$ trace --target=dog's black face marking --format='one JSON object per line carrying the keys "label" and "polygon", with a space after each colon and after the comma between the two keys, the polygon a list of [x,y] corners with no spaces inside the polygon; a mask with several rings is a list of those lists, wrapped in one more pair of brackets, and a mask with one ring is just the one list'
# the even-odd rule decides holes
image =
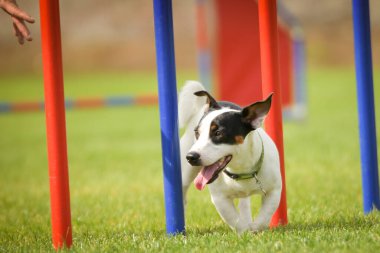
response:
{"label": "dog's black face marking", "polygon": [[196,140],[198,139],[200,135],[199,130],[199,124],[194,130],[194,132]]}
{"label": "dog's black face marking", "polygon": [[202,121],[210,112],[221,109],[222,108],[228,108],[241,111],[243,109],[239,106],[231,102],[225,101],[220,101],[216,103],[220,106],[216,108],[209,107],[209,108],[204,114],[200,120],[197,126],[194,130],[195,136],[197,140],[199,136],[199,126]]}
{"label": "dog's black face marking", "polygon": [[209,137],[214,144],[227,144],[232,145],[237,144],[241,144],[248,133],[254,129],[248,124],[243,122],[241,113],[233,111],[234,112],[226,112],[218,116],[211,122],[210,127]]}
{"label": "dog's black face marking", "polygon": [[198,91],[193,94],[197,96],[206,96],[208,106],[194,131],[196,140],[200,137],[199,127],[204,118],[211,112],[225,108],[236,110],[223,113],[219,115],[211,122],[209,132],[209,137],[214,144],[227,144],[231,145],[238,144],[242,144],[248,133],[260,127],[271,106],[271,100],[273,93],[269,95],[267,99],[252,104],[243,108],[231,102],[223,101],[218,102],[206,91]]}

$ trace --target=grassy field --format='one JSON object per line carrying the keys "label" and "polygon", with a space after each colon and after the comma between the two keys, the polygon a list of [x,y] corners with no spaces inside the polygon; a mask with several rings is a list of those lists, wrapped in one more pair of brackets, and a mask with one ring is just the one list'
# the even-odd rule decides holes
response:
{"label": "grassy field", "polygon": [[[210,201],[208,191],[199,192],[193,187],[190,191],[186,216],[187,236],[166,237],[165,230],[158,110],[156,106],[77,110],[67,111],[67,125],[74,246],[71,251],[78,252],[380,252],[380,212],[364,216],[362,209],[360,168],[354,74],[353,69],[312,69],[308,76],[308,93],[309,109],[308,118],[302,122],[286,122],[284,127],[289,225],[254,235],[248,233],[239,237],[223,223]],[[0,114],[0,252],[52,251],[50,232],[50,218],[44,113]],[[108,74],[74,75],[65,77],[67,97],[101,96],[106,95],[156,93],[155,74],[147,73]],[[0,101],[42,100],[43,96],[41,78],[32,76],[11,77],[0,77]],[[380,71],[375,72],[375,90],[377,105],[377,128],[380,135]],[[179,76],[180,81],[196,77],[190,73],[184,73]],[[253,197],[254,215],[260,205],[258,197]]]}

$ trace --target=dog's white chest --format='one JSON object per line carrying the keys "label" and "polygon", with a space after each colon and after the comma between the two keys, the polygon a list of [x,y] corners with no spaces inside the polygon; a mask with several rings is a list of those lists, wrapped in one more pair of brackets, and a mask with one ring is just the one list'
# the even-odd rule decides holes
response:
{"label": "dog's white chest", "polygon": [[259,185],[254,178],[250,179],[242,180],[238,181],[234,180],[223,174],[220,175],[220,176],[214,183],[209,185],[210,190],[212,194],[221,194],[229,198],[235,199],[236,198],[244,198],[250,196],[254,194],[261,194],[263,193]]}

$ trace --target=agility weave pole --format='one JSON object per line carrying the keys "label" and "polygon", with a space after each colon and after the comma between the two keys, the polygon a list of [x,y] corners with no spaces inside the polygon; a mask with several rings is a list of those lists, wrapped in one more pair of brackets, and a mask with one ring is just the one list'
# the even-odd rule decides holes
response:
{"label": "agility weave pole", "polygon": [[[290,88],[293,90],[291,95],[292,103],[290,106],[283,106],[283,117],[284,121],[289,120],[301,120],[306,117],[307,109],[306,80],[306,72],[305,43],[303,31],[302,27],[300,23],[296,17],[288,10],[282,1],[277,1],[278,16],[280,17],[280,20],[284,22],[285,26],[289,28],[289,33],[291,46],[290,50],[292,53],[291,57],[293,62],[289,64],[293,65],[292,76],[292,81],[293,87]],[[280,66],[284,63],[280,62]],[[281,53],[280,56],[281,59]]]}
{"label": "agility weave pole", "polygon": [[166,218],[166,228],[167,234],[172,235],[185,233],[184,211],[182,191],[181,168],[179,146],[178,117],[177,99],[176,78],[173,29],[172,4],[172,0],[154,0],[154,12],[155,34],[158,86],[161,133],[162,153],[164,181],[165,206]]}
{"label": "agility weave pole", "polygon": [[375,115],[373,82],[372,61],[370,25],[369,0],[352,0],[355,53],[357,88],[358,111],[359,117],[359,130],[361,157],[362,183],[364,212],[369,214],[374,208],[380,210],[379,183],[378,174]]}
{"label": "agility weave pole", "polygon": [[306,77],[306,70],[305,43],[303,38],[295,34],[295,38],[293,40],[293,48],[294,82],[295,86],[294,91],[294,96],[295,104],[294,106],[295,110],[292,116],[294,118],[301,118],[301,119],[305,117],[307,112]]}
{"label": "agility weave pole", "polygon": [[41,35],[42,39],[42,53],[43,63],[46,116],[47,140],[49,172],[51,211],[52,233],[53,247],[57,249],[64,247],[70,247],[72,244],[72,232],[70,206],[70,201],[67,154],[65,113],[64,96],[62,61],[60,25],[59,4],[59,0],[40,0]]}
{"label": "agility weave pole", "polygon": [[261,63],[263,90],[264,95],[274,92],[271,109],[265,121],[265,129],[266,131],[274,141],[278,149],[280,157],[280,161],[282,181],[282,190],[280,204],[272,218],[271,223],[271,227],[275,227],[279,225],[285,225],[288,223],[287,214],[286,191],[283,138],[281,93],[281,89],[279,81],[279,61],[278,57],[277,18],[277,11],[276,0],[258,0],[260,43]]}

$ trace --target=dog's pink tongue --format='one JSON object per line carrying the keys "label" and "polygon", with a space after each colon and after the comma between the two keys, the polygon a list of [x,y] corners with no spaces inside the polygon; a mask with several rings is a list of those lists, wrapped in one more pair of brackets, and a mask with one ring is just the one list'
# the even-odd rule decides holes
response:
{"label": "dog's pink tongue", "polygon": [[194,180],[195,187],[199,190],[203,190],[205,186],[206,185],[208,180],[202,175],[203,169],[202,170],[197,176]]}
{"label": "dog's pink tongue", "polygon": [[210,165],[212,166],[203,167],[202,169],[194,180],[195,187],[199,190],[203,190],[206,185],[211,179],[214,173],[217,168],[217,166]]}

